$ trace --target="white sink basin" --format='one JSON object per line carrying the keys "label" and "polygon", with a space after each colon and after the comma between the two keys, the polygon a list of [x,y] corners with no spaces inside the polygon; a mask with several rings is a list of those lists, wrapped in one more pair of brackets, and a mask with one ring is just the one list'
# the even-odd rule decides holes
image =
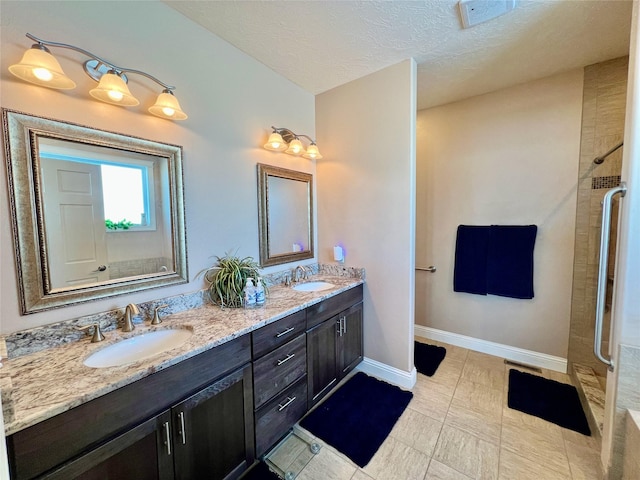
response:
{"label": "white sink basin", "polygon": [[102,368],[119,366],[138,361],[179,346],[186,342],[193,334],[192,330],[182,329],[168,329],[166,330],[159,330],[135,336],[118,342],[100,350],[92,354],[84,361],[84,365],[94,368]]}
{"label": "white sink basin", "polygon": [[331,283],[322,281],[314,281],[312,282],[302,283],[294,286],[293,289],[297,291],[308,292],[313,292],[327,290],[333,288],[335,285]]}

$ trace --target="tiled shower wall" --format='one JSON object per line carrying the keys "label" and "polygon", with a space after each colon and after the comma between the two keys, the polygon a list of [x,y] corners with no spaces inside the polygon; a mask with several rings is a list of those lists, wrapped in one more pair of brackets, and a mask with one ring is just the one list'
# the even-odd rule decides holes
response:
{"label": "tiled shower wall", "polygon": [[[628,56],[585,67],[581,145],[577,197],[576,232],[572,301],[568,356],[569,365],[576,363],[592,367],[599,376],[606,376],[606,367],[596,359],[593,353],[593,343],[595,323],[595,308],[600,238],[601,202],[607,190],[619,184],[622,164],[622,148],[609,156],[600,166],[593,163],[594,158],[607,152],[623,140],[628,62]],[[610,251],[610,273],[609,292],[612,285],[614,252]],[[603,339],[608,338],[609,326],[609,314],[605,316]],[[612,224],[617,225],[617,211],[615,203]],[[611,245],[616,246],[615,227],[612,232]],[[608,346],[606,340],[601,348],[606,353]]]}

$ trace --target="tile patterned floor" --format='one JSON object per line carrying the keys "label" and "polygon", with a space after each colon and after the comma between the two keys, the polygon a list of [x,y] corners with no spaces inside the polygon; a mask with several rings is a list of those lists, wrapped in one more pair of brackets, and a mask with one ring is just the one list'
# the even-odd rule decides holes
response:
{"label": "tile patterned floor", "polygon": [[[602,480],[599,447],[596,440],[511,409],[507,408],[508,374],[509,366],[500,358],[429,340],[417,338],[418,341],[446,346],[447,356],[433,377],[420,375],[413,390],[414,398],[386,440],[368,465],[361,469],[330,446],[325,445],[317,456],[311,458],[298,476],[298,480],[582,480]],[[542,376],[570,384],[570,376],[551,371],[543,371]]]}

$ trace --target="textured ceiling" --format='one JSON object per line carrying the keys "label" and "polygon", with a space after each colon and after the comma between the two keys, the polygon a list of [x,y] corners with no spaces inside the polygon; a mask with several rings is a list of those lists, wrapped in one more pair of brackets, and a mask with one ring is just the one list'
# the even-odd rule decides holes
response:
{"label": "textured ceiling", "polygon": [[465,30],[461,26],[456,0],[389,1],[198,1],[165,1],[170,6],[311,93],[318,94],[413,56],[418,64],[418,109],[450,102],[628,54],[632,2],[613,0],[520,0],[514,11],[490,21]]}

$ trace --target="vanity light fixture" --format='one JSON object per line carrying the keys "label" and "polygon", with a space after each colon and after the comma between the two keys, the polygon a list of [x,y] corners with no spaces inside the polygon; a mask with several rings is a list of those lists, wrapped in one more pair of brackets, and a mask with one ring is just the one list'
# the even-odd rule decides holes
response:
{"label": "vanity light fixture", "polygon": [[84,63],[85,73],[98,83],[97,87],[89,91],[90,95],[98,100],[115,105],[124,106],[137,106],[140,102],[129,92],[127,74],[135,74],[143,76],[160,85],[163,89],[156,101],[148,110],[152,114],[162,118],[173,120],[183,120],[188,118],[181,108],[177,99],[173,93],[175,87],[164,83],[155,77],[139,70],[119,67],[82,48],[67,44],[42,40],[28,33],[27,37],[36,42],[23,56],[20,63],[9,66],[9,71],[18,78],[37,85],[58,89],[73,89],[77,85],[63,71],[59,63],[47,47],[56,47],[70,49],[91,58]]}
{"label": "vanity light fixture", "polygon": [[[263,147],[268,150],[273,151],[283,151],[288,154],[299,156],[301,155],[305,158],[318,160],[323,158],[314,140],[307,135],[297,134],[286,128],[278,128],[272,126],[273,131],[270,135],[268,140]],[[311,144],[306,149],[300,140],[301,137],[308,139]]]}

